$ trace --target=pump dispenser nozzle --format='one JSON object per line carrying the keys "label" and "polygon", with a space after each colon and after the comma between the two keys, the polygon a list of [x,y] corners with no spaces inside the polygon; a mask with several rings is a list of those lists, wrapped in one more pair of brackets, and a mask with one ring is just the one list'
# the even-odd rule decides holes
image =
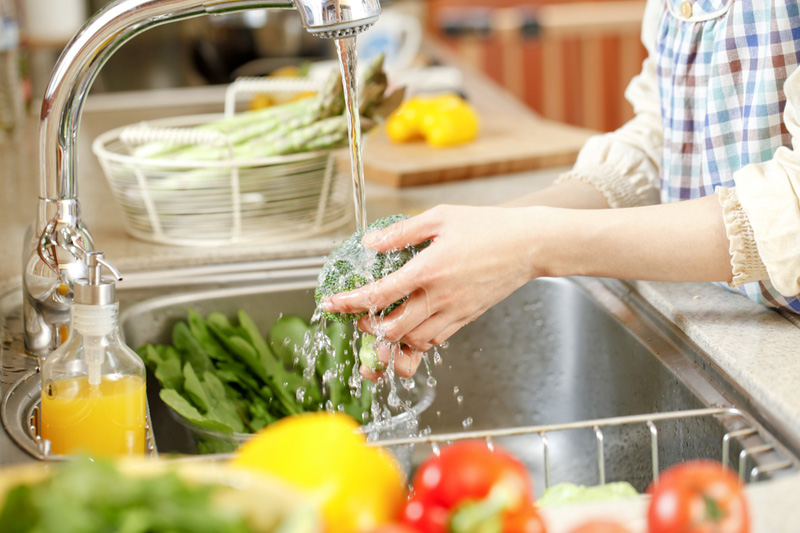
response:
{"label": "pump dispenser nozzle", "polygon": [[105,260],[103,252],[97,251],[88,251],[86,255],[86,263],[88,270],[88,278],[82,278],[75,281],[74,286],[74,300],[73,327],[83,336],[88,370],[88,379],[90,386],[96,386],[100,384],[101,378],[101,367],[104,359],[105,349],[101,340],[117,327],[117,319],[115,289],[115,280],[101,277],[101,270],[104,265],[118,280],[122,280],[119,272],[109,263]]}
{"label": "pump dispenser nozzle", "polygon": [[[88,277],[77,279],[74,284],[74,302],[78,304],[93,305],[107,305],[115,303],[115,282],[123,279],[117,269],[106,260],[102,251],[88,251],[86,254],[86,264],[88,268]],[[104,265],[114,276],[115,280],[101,277],[101,270]]]}

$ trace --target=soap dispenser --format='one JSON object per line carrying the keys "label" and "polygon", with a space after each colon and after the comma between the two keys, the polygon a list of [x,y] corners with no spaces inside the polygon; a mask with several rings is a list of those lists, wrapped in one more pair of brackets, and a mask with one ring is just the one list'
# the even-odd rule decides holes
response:
{"label": "soap dispenser", "polygon": [[69,333],[66,341],[46,358],[40,367],[42,381],[40,423],[42,439],[49,441],[51,453],[66,455],[86,454],[96,456],[143,455],[145,451],[147,415],[145,388],[145,367],[139,356],[121,341],[119,327],[119,305],[115,295],[115,280],[100,276],[104,266],[120,280],[118,271],[106,261],[102,252],[92,251],[85,254],[89,278],[75,280]]}

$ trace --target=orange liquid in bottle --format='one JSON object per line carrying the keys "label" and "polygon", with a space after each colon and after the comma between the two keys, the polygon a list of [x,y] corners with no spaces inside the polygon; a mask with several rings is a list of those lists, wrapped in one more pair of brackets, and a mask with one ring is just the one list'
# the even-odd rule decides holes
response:
{"label": "orange liquid in bottle", "polygon": [[82,453],[105,456],[124,455],[143,455],[145,450],[145,381],[138,376],[125,376],[115,380],[103,375],[100,385],[90,386],[87,377],[71,378],[52,382],[42,394],[41,415],[41,437],[51,442],[51,451],[57,454],[70,455]]}

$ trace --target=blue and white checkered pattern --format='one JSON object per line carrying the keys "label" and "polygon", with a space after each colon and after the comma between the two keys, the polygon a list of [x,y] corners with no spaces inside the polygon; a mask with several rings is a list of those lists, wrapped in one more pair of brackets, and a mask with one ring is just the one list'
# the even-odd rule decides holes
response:
{"label": "blue and white checkered pattern", "polygon": [[[734,187],[733,173],[744,166],[769,160],[779,146],[791,146],[791,137],[783,123],[782,116],[786,101],[783,89],[784,82],[800,62],[800,11],[796,1],[718,0],[690,0],[691,14],[687,19],[681,11],[682,0],[665,0],[658,31],[656,44],[664,138],[661,173],[662,203],[697,198],[712,194],[717,186]],[[767,282],[747,283],[738,289],[752,299],[765,305],[785,308],[800,313],[800,297],[783,297]]]}

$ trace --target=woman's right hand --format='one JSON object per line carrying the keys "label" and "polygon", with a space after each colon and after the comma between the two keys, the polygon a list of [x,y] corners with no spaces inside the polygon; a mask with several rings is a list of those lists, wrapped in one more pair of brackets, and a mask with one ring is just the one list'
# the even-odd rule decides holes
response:
{"label": "woman's right hand", "polygon": [[[344,313],[374,312],[408,296],[403,304],[379,321],[367,315],[360,320],[358,328],[394,343],[407,344],[402,356],[404,364],[395,366],[402,375],[419,365],[419,353],[438,345],[531,279],[542,274],[533,270],[531,256],[535,248],[531,238],[533,221],[530,208],[470,207],[442,205],[378,231],[367,234],[363,239],[364,245],[381,253],[432,240],[431,244],[399,270],[375,282],[355,290],[334,295],[322,306],[326,311]],[[385,356],[388,350],[378,350]]]}

